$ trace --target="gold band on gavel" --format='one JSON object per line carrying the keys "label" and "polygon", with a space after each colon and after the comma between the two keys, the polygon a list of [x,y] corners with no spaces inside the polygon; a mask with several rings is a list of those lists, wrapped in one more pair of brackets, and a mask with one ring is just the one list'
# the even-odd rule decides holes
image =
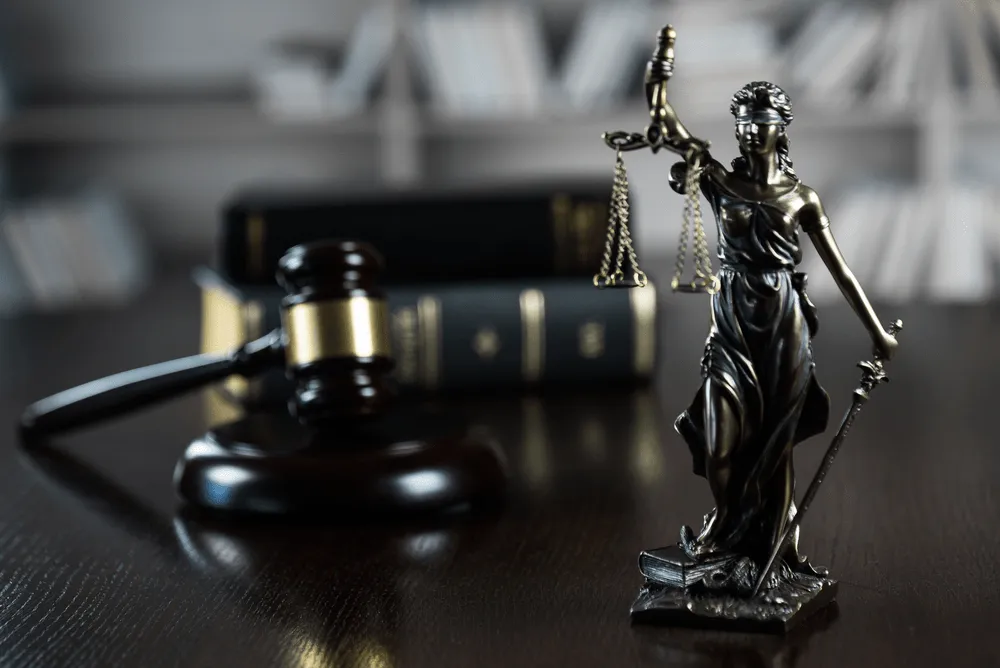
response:
{"label": "gold band on gavel", "polygon": [[283,311],[282,318],[287,338],[286,356],[288,364],[296,366],[330,358],[383,356],[391,358],[391,345],[387,304],[384,300],[361,297],[296,304]]}

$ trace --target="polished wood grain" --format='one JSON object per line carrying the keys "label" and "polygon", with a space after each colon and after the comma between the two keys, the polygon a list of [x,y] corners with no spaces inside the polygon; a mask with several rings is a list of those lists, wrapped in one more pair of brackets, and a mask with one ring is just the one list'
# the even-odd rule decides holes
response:
{"label": "polished wood grain", "polygon": [[[225,523],[194,515],[178,503],[172,484],[173,466],[187,444],[207,427],[204,395],[196,394],[58,440],[30,457],[15,444],[16,420],[30,401],[103,375],[197,352],[198,293],[182,272],[158,283],[141,303],[120,311],[26,317],[0,322],[0,485],[0,666],[483,666],[799,666],[988,666],[1000,662],[993,632],[1000,617],[1000,516],[997,379],[1000,373],[1000,310],[995,306],[877,306],[884,321],[904,320],[900,351],[889,367],[890,383],[879,388],[860,416],[803,525],[802,550],[841,580],[838,606],[788,638],[631,626],[627,610],[640,585],[638,551],[675,541],[682,523],[698,525],[711,499],[705,481],[692,475],[689,457],[671,422],[695,392],[708,312],[703,296],[663,295],[662,365],[651,391],[585,390],[572,394],[463,398],[453,403],[501,442],[511,474],[509,503],[499,513],[431,522],[337,525]],[[816,344],[820,379],[833,398],[835,419],[846,409],[871,345],[846,306],[820,308],[821,325]],[[797,448],[800,494],[836,425]]]}

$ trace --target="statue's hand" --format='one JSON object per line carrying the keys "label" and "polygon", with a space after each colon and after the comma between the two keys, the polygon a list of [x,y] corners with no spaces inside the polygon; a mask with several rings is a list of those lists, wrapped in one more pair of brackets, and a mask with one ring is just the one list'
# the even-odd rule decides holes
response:
{"label": "statue's hand", "polygon": [[685,151],[689,151],[695,154],[700,154],[706,152],[710,146],[710,142],[696,137],[690,137],[682,141]]}
{"label": "statue's hand", "polygon": [[672,138],[667,140],[669,144],[675,152],[683,156],[689,160],[697,158],[706,153],[711,143],[692,136],[684,138]]}
{"label": "statue's hand", "polygon": [[894,335],[888,331],[882,330],[881,334],[875,342],[875,351],[879,358],[885,361],[891,360],[898,346],[898,342]]}

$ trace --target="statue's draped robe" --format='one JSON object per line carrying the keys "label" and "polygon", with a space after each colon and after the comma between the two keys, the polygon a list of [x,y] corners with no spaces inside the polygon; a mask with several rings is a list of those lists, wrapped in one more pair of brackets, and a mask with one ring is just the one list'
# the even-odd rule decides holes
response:
{"label": "statue's draped robe", "polygon": [[[798,240],[799,224],[793,210],[801,184],[767,202],[748,200],[728,191],[706,172],[700,182],[715,215],[719,232],[720,290],[712,296],[712,322],[702,361],[702,376],[730,406],[735,419],[736,443],[732,450],[729,504],[723,525],[712,528],[713,539],[720,548],[746,554],[766,550],[776,529],[789,517],[775,510],[781,506],[789,476],[793,475],[789,460],[793,446],[825,430],[829,414],[829,398],[815,377],[811,340],[817,329],[815,310],[805,293],[805,275],[794,271],[802,256]],[[706,476],[705,398],[703,386],[687,409],[676,419],[675,426],[691,450],[696,475]],[[828,224],[824,215],[816,221],[817,228]]]}

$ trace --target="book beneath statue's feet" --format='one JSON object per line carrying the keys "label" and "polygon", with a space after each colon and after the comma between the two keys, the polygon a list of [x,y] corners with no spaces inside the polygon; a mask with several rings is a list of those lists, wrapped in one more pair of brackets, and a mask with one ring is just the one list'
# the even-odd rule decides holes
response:
{"label": "book beneath statue's feet", "polygon": [[782,568],[773,585],[753,597],[739,591],[741,587],[728,585],[739,580],[752,584],[757,571],[748,560],[728,555],[697,561],[686,555],[678,545],[642,552],[639,559],[640,569],[645,581],[630,611],[633,622],[750,632],[785,633],[834,601],[837,593],[837,581]]}

